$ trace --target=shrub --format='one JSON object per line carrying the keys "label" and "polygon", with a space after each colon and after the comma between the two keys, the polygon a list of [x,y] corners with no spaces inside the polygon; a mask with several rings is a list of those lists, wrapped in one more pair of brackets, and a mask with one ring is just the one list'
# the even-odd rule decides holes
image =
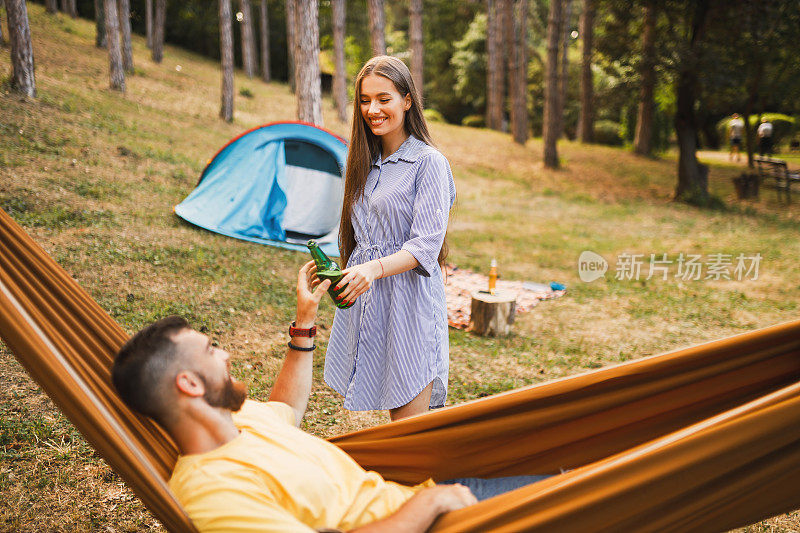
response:
{"label": "shrub", "polygon": [[252,98],[254,97],[254,93],[248,88],[244,87],[239,90],[239,94],[244,97],[248,98]]}
{"label": "shrub", "polygon": [[485,127],[485,118],[483,115],[479,115],[469,115],[463,118],[461,124],[468,127],[481,128]]}
{"label": "shrub", "polygon": [[608,120],[599,120],[595,122],[594,129],[594,139],[595,143],[615,146],[619,146],[623,144],[621,126],[619,123]]}
{"label": "shrub", "polygon": [[434,109],[424,109],[423,114],[426,120],[430,122],[446,122],[442,114],[438,111]]}

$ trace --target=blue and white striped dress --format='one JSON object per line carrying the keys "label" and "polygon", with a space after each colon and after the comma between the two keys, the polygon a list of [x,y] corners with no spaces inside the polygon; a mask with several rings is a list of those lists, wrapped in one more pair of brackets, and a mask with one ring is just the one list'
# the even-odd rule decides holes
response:
{"label": "blue and white striped dress", "polygon": [[351,410],[384,410],[403,406],[417,396],[429,383],[433,382],[430,407],[444,406],[447,391],[449,352],[446,305],[442,272],[437,261],[447,228],[449,212],[455,198],[455,185],[448,161],[440,152],[411,135],[397,150],[382,161],[376,160],[367,178],[363,197],[353,205],[352,221],[357,244],[348,262],[348,267],[393,254],[401,249],[409,251],[420,264],[415,269],[374,281],[370,289],[359,297],[350,309],[337,309],[325,361],[324,377],[329,386],[345,397],[344,408]]}

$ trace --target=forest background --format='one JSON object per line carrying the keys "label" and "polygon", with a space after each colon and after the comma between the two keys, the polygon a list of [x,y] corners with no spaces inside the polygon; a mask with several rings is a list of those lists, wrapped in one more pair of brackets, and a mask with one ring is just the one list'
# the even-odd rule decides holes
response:
{"label": "forest background", "polygon": [[[698,147],[716,149],[727,142],[726,119],[733,113],[778,113],[777,142],[788,142],[797,132],[795,116],[800,112],[797,84],[790,82],[800,76],[800,10],[794,2],[781,0],[716,2],[625,0],[595,0],[591,2],[594,13],[592,63],[594,142],[615,145],[633,145],[645,71],[652,68],[654,82],[647,106],[653,107],[650,153],[664,152],[675,140],[674,123],[677,101],[676,84],[689,54],[698,82],[695,119],[698,131]],[[487,2],[483,0],[425,0],[423,14],[424,92],[428,118],[477,127],[486,125],[487,87]],[[166,3],[165,41],[216,60],[220,58],[220,29],[217,2],[186,0]],[[542,136],[546,74],[549,1],[528,2],[526,80],[529,135]],[[579,30],[584,3],[578,0],[562,0],[562,44],[567,45],[566,64],[559,58],[564,75],[563,132],[567,139],[576,139],[581,103],[582,36]],[[353,79],[361,65],[372,56],[368,12],[364,0],[346,0],[345,48],[348,79]],[[271,78],[284,81],[288,79],[286,0],[267,0]],[[409,2],[384,2],[386,52],[409,61]],[[334,72],[331,0],[320,0],[318,17],[322,72]],[[134,33],[145,34],[145,0],[130,0],[131,25]],[[696,7],[704,4],[702,48],[686,50],[697,22]],[[233,23],[235,65],[242,65],[241,24]],[[96,0],[75,0],[79,14],[89,18],[94,16]],[[647,8],[652,11],[653,36],[649,53],[644,40]],[[255,31],[256,50],[260,50],[260,32]],[[508,128],[508,108],[501,129]],[[253,2],[255,16],[259,1]]]}

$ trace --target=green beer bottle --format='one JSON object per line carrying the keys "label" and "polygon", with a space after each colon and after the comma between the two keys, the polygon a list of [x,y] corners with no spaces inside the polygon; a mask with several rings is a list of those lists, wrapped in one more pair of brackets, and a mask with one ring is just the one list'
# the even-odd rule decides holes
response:
{"label": "green beer bottle", "polygon": [[352,303],[347,304],[336,299],[345,289],[347,285],[338,290],[334,289],[335,285],[339,282],[344,275],[336,262],[332,260],[322,251],[314,240],[308,240],[307,246],[316,265],[317,270],[316,274],[320,280],[330,280],[331,282],[328,292],[336,306],[343,309],[348,308],[354,304]]}

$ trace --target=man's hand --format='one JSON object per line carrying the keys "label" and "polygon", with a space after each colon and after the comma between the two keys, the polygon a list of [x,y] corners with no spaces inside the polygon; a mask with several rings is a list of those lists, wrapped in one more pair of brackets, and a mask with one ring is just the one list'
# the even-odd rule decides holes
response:
{"label": "man's hand", "polygon": [[316,274],[316,267],[314,261],[308,261],[300,270],[298,274],[297,291],[297,312],[296,327],[301,328],[309,328],[314,325],[315,320],[320,300],[327,290],[330,285],[330,280],[320,281]]}
{"label": "man's hand", "polygon": [[438,510],[437,515],[459,509],[471,505],[476,504],[478,501],[469,488],[463,485],[457,483],[450,485],[439,485],[424,489],[414,497],[424,498],[428,499],[433,507]]}
{"label": "man's hand", "polygon": [[421,490],[411,498],[393,514],[386,518],[356,529],[350,533],[420,533],[426,531],[440,514],[460,509],[478,502],[468,487],[459,484],[439,485]]}

